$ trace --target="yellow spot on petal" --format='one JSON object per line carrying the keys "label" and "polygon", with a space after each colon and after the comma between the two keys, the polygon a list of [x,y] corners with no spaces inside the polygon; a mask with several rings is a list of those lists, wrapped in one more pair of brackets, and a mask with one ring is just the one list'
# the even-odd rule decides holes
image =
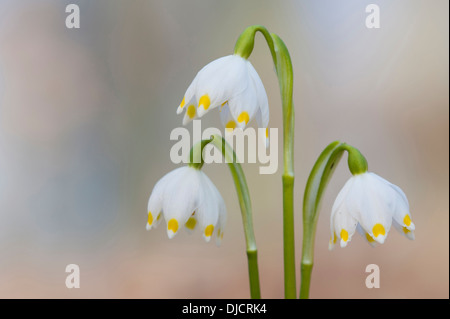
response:
{"label": "yellow spot on petal", "polygon": [[378,237],[380,235],[385,235],[385,229],[383,225],[379,223],[375,224],[375,225],[372,230],[373,234],[374,237]]}
{"label": "yellow spot on petal", "polygon": [[232,129],[236,128],[236,124],[235,121],[231,120],[226,124],[225,128],[226,127],[228,129]]}
{"label": "yellow spot on petal", "polygon": [[329,241],[331,245],[332,242],[333,244],[336,243],[337,239],[336,233],[334,231],[332,237],[331,236]]}
{"label": "yellow spot on petal", "polygon": [[371,243],[375,241],[372,237],[371,235],[366,232],[365,234],[366,238],[368,241],[369,242]]}
{"label": "yellow spot on petal", "polygon": [[161,213],[159,213],[157,217],[157,221],[159,221],[161,217]]}
{"label": "yellow spot on petal", "polygon": [[246,125],[247,124],[249,120],[249,115],[248,113],[244,111],[245,112],[243,112],[239,115],[237,120],[238,120],[239,123],[243,122],[244,120]]}
{"label": "yellow spot on petal", "polygon": [[148,224],[151,225],[152,225],[153,221],[153,217],[151,212],[149,210],[148,215]]}
{"label": "yellow spot on petal", "polygon": [[169,220],[168,225],[168,230],[172,230],[173,233],[176,233],[178,229],[178,221],[176,219],[172,218],[173,219]]}
{"label": "yellow spot on petal", "polygon": [[190,119],[193,119],[196,113],[196,109],[194,105],[190,104],[192,105],[189,105],[187,112],[187,116],[188,115]]}
{"label": "yellow spot on petal", "polygon": [[217,232],[217,237],[220,237],[221,231],[219,228]]}
{"label": "yellow spot on petal", "polygon": [[193,230],[195,227],[197,222],[195,218],[192,217],[191,216],[185,224],[185,228],[186,227],[189,229]]}
{"label": "yellow spot on petal", "polygon": [[270,129],[266,128],[266,134],[265,132],[267,139],[269,136],[269,130]]}
{"label": "yellow spot on petal", "polygon": [[206,237],[210,237],[212,234],[214,230],[214,226],[212,225],[208,225],[205,229],[204,233]]}
{"label": "yellow spot on petal", "polygon": [[405,215],[404,219],[403,220],[403,221],[406,226],[410,226],[411,224],[411,220],[409,216],[410,215]]}
{"label": "yellow spot on petal", "polygon": [[340,235],[341,239],[345,242],[349,241],[348,240],[348,232],[344,229],[342,229]]}
{"label": "yellow spot on petal", "polygon": [[185,104],[185,97],[183,97],[183,99],[180,104],[180,108],[183,108]]}
{"label": "yellow spot on petal", "polygon": [[404,233],[406,234],[410,233],[410,230],[406,227],[402,227]]}
{"label": "yellow spot on petal", "polygon": [[209,108],[210,104],[210,99],[208,95],[209,94],[206,94],[202,96],[199,101],[199,105],[198,107],[202,106],[203,104],[203,107],[206,111]]}

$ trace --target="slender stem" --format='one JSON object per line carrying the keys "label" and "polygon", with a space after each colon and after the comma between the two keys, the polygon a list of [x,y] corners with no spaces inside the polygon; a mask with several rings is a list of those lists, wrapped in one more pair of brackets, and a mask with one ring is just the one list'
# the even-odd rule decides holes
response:
{"label": "slender stem", "polygon": [[283,151],[284,169],[282,178],[283,186],[283,231],[285,282],[285,298],[292,299],[296,299],[296,277],[294,223],[294,195],[293,191],[294,185],[294,111],[292,99],[293,85],[293,76],[292,65],[288,51],[282,40],[274,34],[272,34],[277,55],[276,63],[276,69],[279,83],[282,102],[283,120]]}
{"label": "slender stem", "polygon": [[309,176],[305,190],[303,204],[303,239],[301,269],[300,299],[305,299],[309,298],[309,293],[314,255],[314,245],[316,228],[319,214],[321,201],[326,188],[344,152],[348,151],[348,165],[352,174],[356,174],[367,171],[367,162],[363,155],[354,147],[345,143],[337,141],[329,144],[320,155],[315,164]]}
{"label": "slender stem", "polygon": [[259,279],[259,274],[257,256],[257,250],[255,246],[254,250],[247,250],[248,267],[249,275],[250,291],[250,295],[252,299],[260,299],[261,297]]}
{"label": "slender stem", "polygon": [[230,170],[234,182],[238,197],[243,222],[247,253],[250,288],[250,294],[252,299],[261,299],[260,289],[259,274],[257,258],[257,248],[254,234],[252,216],[252,210],[249,192],[245,176],[241,166],[236,160],[236,155],[230,145],[226,142],[224,138],[218,135],[213,135],[210,141],[217,148],[221,151]]}
{"label": "slender stem", "polygon": [[309,298],[309,293],[314,255],[314,244],[316,228],[322,196],[329,181],[342,155],[344,143],[337,141],[328,145],[320,155],[310,173],[305,189],[303,204],[303,237],[301,269],[300,299],[305,299]]}
{"label": "slender stem", "polygon": [[284,258],[284,268],[285,298],[290,299],[296,299],[296,276],[295,253],[294,220],[293,200],[294,174],[294,110],[292,101],[293,83],[293,74],[292,65],[289,53],[283,41],[276,34],[270,33],[264,26],[256,25],[247,28],[240,36],[236,44],[234,52],[239,55],[245,58],[249,57],[253,49],[255,35],[258,31],[262,33],[269,47],[271,53],[279,83],[282,102],[283,124],[283,151],[284,169],[282,178],[283,192],[283,236]]}

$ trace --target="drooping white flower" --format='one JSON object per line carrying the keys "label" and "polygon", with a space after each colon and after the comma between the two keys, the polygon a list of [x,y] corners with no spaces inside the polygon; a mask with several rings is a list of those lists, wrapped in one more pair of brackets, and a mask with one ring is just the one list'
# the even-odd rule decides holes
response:
{"label": "drooping white flower", "polygon": [[208,64],[200,70],[188,88],[182,101],[177,110],[177,115],[186,110],[182,124],[186,124],[190,121],[205,114],[215,108],[220,107],[221,115],[221,120],[226,128],[245,128],[248,122],[255,118],[259,127],[267,129],[269,120],[269,111],[267,95],[263,84],[258,74],[250,62],[246,59],[238,55],[230,55],[215,60]]}
{"label": "drooping white flower", "polygon": [[372,246],[377,242],[382,244],[385,240],[392,224],[404,235],[410,239],[414,239],[414,232],[415,226],[411,220],[411,215],[409,209],[409,204],[405,194],[398,186],[392,184],[386,180],[375,174],[370,172],[354,175],[348,180],[338,195],[332,208],[331,219],[331,236],[329,247],[331,250],[339,239],[341,247],[345,247],[351,239],[356,229]]}
{"label": "drooping white flower", "polygon": [[181,226],[185,226],[188,231],[193,231],[198,223],[202,230],[204,239],[208,242],[213,234],[216,234],[216,243],[220,244],[226,222],[226,208],[222,197],[217,189],[205,173],[198,169],[188,166],[184,166],[171,171],[158,181],[154,187],[149,199],[148,206],[148,219],[146,227],[149,230],[156,227],[161,220],[162,215],[166,221],[168,238],[173,238]]}

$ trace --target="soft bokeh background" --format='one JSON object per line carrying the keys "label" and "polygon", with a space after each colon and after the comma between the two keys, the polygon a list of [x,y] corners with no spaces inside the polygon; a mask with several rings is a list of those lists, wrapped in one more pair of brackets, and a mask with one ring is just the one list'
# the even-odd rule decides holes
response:
{"label": "soft bokeh background", "polygon": [[[311,298],[449,298],[449,103],[448,86],[449,24],[448,1],[377,0],[363,1],[185,1],[181,0],[137,1],[14,1],[0,0],[0,298],[249,298],[243,231],[236,194],[226,165],[206,165],[205,170],[225,198],[229,215],[225,238],[220,248],[204,242],[199,232],[192,236],[182,232],[169,241],[163,227],[145,232],[147,199],[155,183],[167,172],[179,166],[170,162],[170,131],[181,124],[182,117],[174,113],[185,91],[198,70],[212,60],[231,53],[238,35],[249,25],[262,24],[282,38],[290,50],[295,74],[294,102],[296,109],[296,229],[297,265],[300,261],[302,193],[311,167],[323,148],[336,138],[358,147],[369,161],[370,169],[402,188],[408,196],[416,229],[416,241],[409,241],[392,229],[384,245],[372,248],[358,235],[347,248],[328,251],[330,209],[336,194],[350,176],[343,159],[325,195],[317,230],[315,263],[311,292]],[[252,198],[263,298],[283,298],[281,168],[281,153],[279,171],[273,175],[258,175],[258,164],[244,164]],[[250,59],[265,84],[271,108],[270,127],[282,127],[277,83],[269,52],[260,34]],[[81,29],[65,28],[65,5],[76,2],[81,8]],[[371,2],[381,6],[381,29],[365,28],[365,8]],[[381,289],[365,288],[365,266],[374,263],[381,269]],[[67,289],[65,267],[73,262],[81,268],[81,289]],[[202,127],[221,127],[216,111],[202,118]]]}

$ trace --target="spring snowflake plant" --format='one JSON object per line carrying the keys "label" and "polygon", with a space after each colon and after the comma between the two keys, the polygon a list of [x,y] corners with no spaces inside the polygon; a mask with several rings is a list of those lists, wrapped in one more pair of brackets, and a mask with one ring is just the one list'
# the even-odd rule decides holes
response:
{"label": "spring snowflake plant", "polygon": [[[266,146],[269,141],[268,131],[269,111],[267,95],[260,77],[248,59],[252,52],[256,33],[261,32],[269,47],[280,86],[283,121],[283,151],[284,159],[282,179],[283,201],[283,231],[285,299],[297,298],[294,238],[294,156],[293,142],[294,132],[294,109],[292,101],[293,83],[293,72],[289,53],[283,41],[275,34],[269,33],[265,27],[257,25],[247,28],[238,38],[233,55],[228,55],[213,61],[200,70],[187,89],[177,110],[177,114],[184,112],[183,124],[204,115],[214,108],[218,108],[223,125],[228,129],[243,128],[254,118],[258,126],[266,129]],[[367,162],[363,155],[353,146],[337,141],[329,144],[319,156],[310,174],[305,189],[303,201],[303,234],[301,266],[300,298],[309,298],[309,292],[314,253],[314,240],[320,204],[327,185],[344,152],[348,152],[348,166],[352,176],[340,191],[332,208],[330,223],[331,236],[329,244],[331,250],[338,241],[341,247],[346,247],[357,230],[371,245],[383,244],[392,225],[409,239],[414,239],[415,226],[412,221],[407,198],[400,188],[368,170]],[[232,148],[221,136],[214,135],[209,139],[200,141],[191,149],[190,164],[168,173],[157,182],[149,198],[147,214],[147,230],[154,229],[164,218],[169,239],[174,237],[182,226],[193,231],[198,225],[206,242],[214,236],[218,245],[223,237],[226,220],[226,207],[221,195],[213,183],[201,170],[204,163],[202,154],[205,146],[211,144],[222,152],[230,169],[237,192],[243,222],[248,262],[250,293],[251,298],[261,298],[256,243],[253,228],[251,203],[245,175]]]}

